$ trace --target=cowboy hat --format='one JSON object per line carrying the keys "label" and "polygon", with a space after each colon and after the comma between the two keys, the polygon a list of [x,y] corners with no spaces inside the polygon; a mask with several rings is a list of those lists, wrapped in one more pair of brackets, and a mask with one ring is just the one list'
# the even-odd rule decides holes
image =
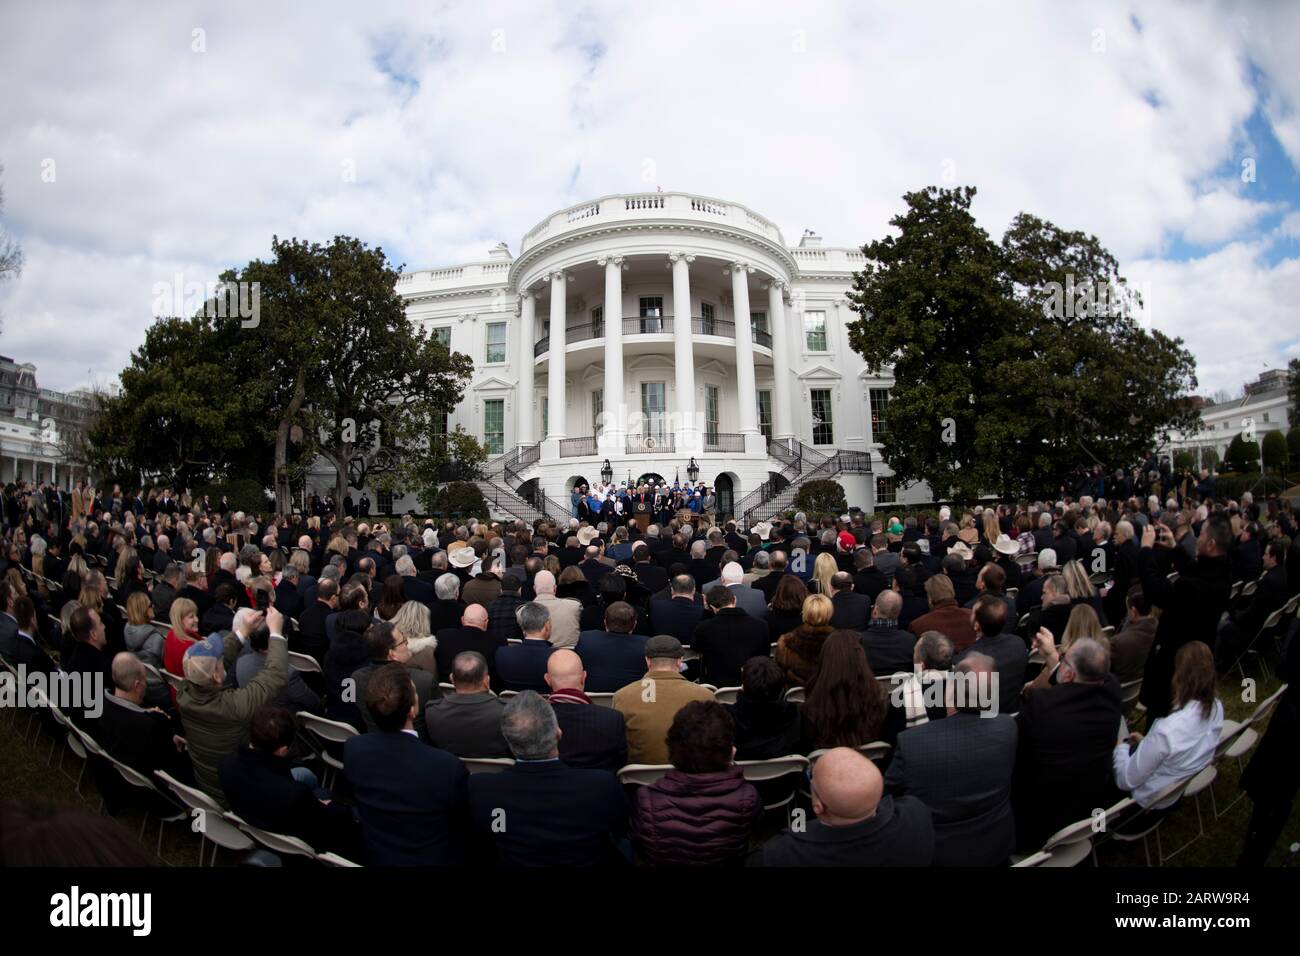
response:
{"label": "cowboy hat", "polygon": [[769,522],[761,521],[756,524],[750,531],[757,535],[762,540],[768,540],[773,526]]}
{"label": "cowboy hat", "polygon": [[948,554],[956,554],[962,557],[964,560],[969,561],[973,559],[973,553],[967,544],[963,541],[959,541],[948,549]]}
{"label": "cowboy hat", "polygon": [[463,569],[472,566],[478,559],[473,549],[469,547],[463,547],[449,553],[449,562],[452,566]]}
{"label": "cowboy hat", "polygon": [[579,529],[577,533],[579,544],[583,547],[587,547],[599,536],[596,528],[586,526]]}
{"label": "cowboy hat", "polygon": [[1004,534],[999,534],[994,544],[994,549],[1000,553],[1008,555],[1016,555],[1019,551],[1019,546],[1017,542],[1010,539],[1008,535]]}

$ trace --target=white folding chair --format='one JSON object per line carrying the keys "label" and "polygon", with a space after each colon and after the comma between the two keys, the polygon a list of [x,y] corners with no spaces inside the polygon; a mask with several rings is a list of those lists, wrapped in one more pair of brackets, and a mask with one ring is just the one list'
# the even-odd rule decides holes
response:
{"label": "white folding chair", "polygon": [[1137,701],[1140,695],[1143,679],[1139,678],[1132,681],[1126,682],[1121,685],[1121,701],[1124,711],[1127,712]]}
{"label": "white folding chair", "polygon": [[892,745],[884,741],[873,741],[856,748],[870,760],[878,765],[892,753]]}
{"label": "white folding chair", "polygon": [[322,863],[331,866],[343,868],[361,868],[362,865],[351,861],[339,855],[329,852],[317,853],[317,860]]}
{"label": "white folding chair", "polygon": [[297,670],[301,673],[323,673],[320,665],[315,659],[309,655],[290,651],[288,654],[288,664]]}
{"label": "white folding chair", "polygon": [[[758,760],[735,761],[735,765],[740,768],[745,779],[756,786],[785,777],[795,776],[787,792],[764,794],[764,811],[791,806],[806,775],[809,764],[808,758],[798,755],[788,755],[781,757]],[[759,786],[760,794],[764,788]],[[787,812],[787,825],[789,816]]]}
{"label": "white folding chair", "polygon": [[260,829],[249,824],[236,814],[228,812],[224,815],[228,821],[233,823],[255,841],[275,853],[280,854],[301,856],[314,860],[318,857],[317,852],[301,839],[291,836]]}
{"label": "white folding chair", "polygon": [[649,785],[656,782],[673,769],[671,764],[652,765],[646,764],[629,764],[620,769],[617,774],[618,782],[625,785]]}
{"label": "white folding chair", "polygon": [[[1147,866],[1151,867],[1151,857],[1149,843],[1149,838],[1153,833],[1156,839],[1158,860],[1162,867],[1167,858],[1164,854],[1159,831],[1169,814],[1163,813],[1151,820],[1146,819],[1155,815],[1151,808],[1143,808],[1125,823],[1129,829],[1125,831],[1111,830],[1110,839],[1126,843],[1142,840]],[[1167,802],[1172,798],[1176,803],[1193,780],[1195,774],[1169,784],[1152,799],[1152,809],[1158,804]]]}
{"label": "white folding chair", "polygon": [[1013,865],[1045,865],[1052,868],[1074,867],[1089,857],[1092,851],[1092,839],[1098,823],[1090,816],[1063,827],[1048,837],[1040,851],[1032,856],[1046,854],[1050,861],[1045,860],[1035,864],[1029,864],[1017,857],[1012,860],[1021,860]]}
{"label": "white folding chair", "polygon": [[790,687],[785,691],[783,699],[788,702],[801,704],[806,701],[806,690],[803,686]]}
{"label": "white folding chair", "polygon": [[197,829],[201,839],[200,847],[199,866],[203,866],[207,841],[213,842],[213,851],[210,865],[215,866],[219,847],[241,852],[254,846],[252,839],[237,827],[225,819],[225,812],[216,801],[201,790],[182,783],[163,771],[155,771],[156,775],[165,783],[179,801],[190,809],[191,815],[199,821]]}
{"label": "white folding chair", "polygon": [[612,709],[614,706],[614,698],[615,694],[612,692],[587,692],[586,695],[592,704]]}
{"label": "white folding chair", "polygon": [[721,704],[735,704],[739,693],[742,691],[743,687],[726,687],[716,689],[714,693],[715,701]]}
{"label": "white folding chair", "polygon": [[184,683],[184,678],[180,676],[164,670],[161,674],[162,679],[167,683],[172,690],[179,693]]}
{"label": "white folding chair", "polygon": [[324,786],[329,788],[336,771],[343,769],[343,762],[331,754],[328,748],[328,744],[341,744],[359,734],[351,724],[323,718],[306,711],[299,711],[296,715],[310,738],[320,742],[318,753],[326,767]]}
{"label": "white folding chair", "polygon": [[[66,731],[65,740],[68,749],[82,761],[80,773],[75,779],[75,791],[80,797],[80,789],[89,762],[88,753],[81,740],[81,734],[77,732],[71,720],[58,708],[50,704],[49,709],[54,720]],[[69,779],[74,779],[62,769],[66,750],[60,756],[58,767]]]}
{"label": "white folding chair", "polygon": [[478,758],[463,757],[459,758],[469,774],[486,773],[499,773],[515,765],[515,760],[511,758]]}
{"label": "white folding chair", "polygon": [[1016,862],[1011,863],[1013,868],[1034,868],[1042,866],[1050,866],[1055,865],[1050,862],[1053,858],[1052,854],[1044,851],[1040,851],[1032,855],[1025,857]]}

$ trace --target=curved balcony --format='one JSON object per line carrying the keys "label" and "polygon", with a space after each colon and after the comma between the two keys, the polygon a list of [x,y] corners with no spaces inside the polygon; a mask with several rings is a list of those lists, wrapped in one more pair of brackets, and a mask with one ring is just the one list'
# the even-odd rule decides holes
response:
{"label": "curved balcony", "polygon": [[[623,336],[674,334],[675,317],[671,316],[626,317],[622,321]],[[735,326],[732,320],[697,316],[691,318],[691,328],[693,337],[709,337],[735,341]],[[588,341],[603,340],[605,336],[605,323],[601,321],[589,321],[566,326],[566,346]],[[753,344],[771,350],[772,337],[769,332],[757,329],[752,331]],[[549,352],[549,335],[545,335],[536,342],[534,348],[534,357],[538,358]]]}

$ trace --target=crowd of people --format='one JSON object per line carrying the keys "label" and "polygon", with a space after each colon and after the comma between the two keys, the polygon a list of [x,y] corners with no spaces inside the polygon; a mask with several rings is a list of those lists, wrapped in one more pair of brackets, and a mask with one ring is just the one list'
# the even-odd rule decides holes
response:
{"label": "crowd of people", "polygon": [[[1289,501],[1080,497],[883,518],[785,516],[748,528],[682,520],[671,506],[644,529],[605,513],[612,494],[662,496],[664,489],[597,489],[569,520],[370,523],[330,512],[259,517],[161,488],[143,495],[76,488],[66,501],[22,485],[6,490],[0,655],[11,666],[102,675],[107,696],[100,717],[71,715],[107,752],[138,771],[192,784],[254,825],[370,865],[447,865],[490,860],[509,865],[1000,865],[1039,848],[1052,833],[1130,795],[1145,817],[1173,810],[1165,789],[1209,764],[1225,726],[1215,678],[1238,663],[1264,621],[1300,591],[1300,541]],[[1242,781],[1254,804],[1241,862],[1261,865],[1285,824],[1298,786],[1295,695],[1286,695]],[[764,809],[788,798],[792,787],[805,791],[813,817],[759,840]],[[744,762],[808,756],[807,779],[749,782]],[[142,797],[106,767],[91,762],[110,812]],[[329,744],[304,729],[305,714],[351,727],[344,745]],[[1129,730],[1123,692],[1140,680],[1146,734]],[[615,773],[632,764],[665,768],[641,786],[622,786]],[[1290,640],[1282,676],[1293,679],[1300,657]]]}
{"label": "crowd of people", "polygon": [[717,500],[716,493],[703,482],[682,484],[678,478],[672,484],[649,476],[635,483],[630,478],[623,482],[598,482],[593,486],[586,483],[575,484],[570,493],[570,516],[591,524],[603,522],[609,527],[624,526],[632,522],[636,515],[645,514],[661,525],[667,525],[676,518],[688,518],[692,522],[702,519],[707,520],[716,512]]}

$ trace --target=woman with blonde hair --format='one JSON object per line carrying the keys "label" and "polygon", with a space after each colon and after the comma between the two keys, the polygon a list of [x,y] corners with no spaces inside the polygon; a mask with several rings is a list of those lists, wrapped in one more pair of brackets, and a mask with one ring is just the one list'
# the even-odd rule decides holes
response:
{"label": "woman with blonde hair", "polygon": [[436,675],[435,653],[437,645],[437,638],[431,634],[431,617],[428,607],[421,602],[411,600],[403,603],[391,620],[393,626],[402,637],[406,638],[412,654],[410,665]]}
{"label": "woman with blonde hair", "polygon": [[171,626],[165,638],[164,651],[164,665],[168,672],[177,675],[183,675],[183,662],[185,651],[202,637],[198,630],[198,616],[196,603],[186,598],[177,598],[172,603],[169,615]]}
{"label": "woman with blonde hair", "polygon": [[787,686],[806,686],[813,678],[819,666],[822,647],[833,630],[830,623],[834,612],[834,606],[830,598],[823,594],[813,594],[806,598],[803,605],[802,624],[779,639],[774,655],[776,661],[785,673]]}
{"label": "woman with blonde hair", "polygon": [[1061,572],[1072,605],[1087,604],[1095,611],[1101,626],[1105,626],[1107,622],[1102,605],[1101,599],[1091,581],[1082,560],[1076,559],[1066,563]]}
{"label": "woman with blonde hair", "polygon": [[982,515],[983,535],[984,541],[990,548],[994,546],[1001,534],[1001,530],[997,516],[993,509],[985,509]]}
{"label": "woman with blonde hair", "polygon": [[[124,637],[127,649],[135,653],[140,660],[160,670],[164,667],[164,661],[166,638],[153,623],[153,606],[147,594],[138,591],[131,594],[126,605],[128,622],[124,630]],[[99,592],[94,592],[97,598]]]}
{"label": "woman with blonde hair", "polygon": [[67,570],[77,573],[80,578],[84,578],[90,569],[84,557],[80,554],[75,554],[68,560]]}
{"label": "woman with blonde hair", "polygon": [[1071,612],[1061,639],[1061,651],[1068,650],[1076,639],[1087,637],[1109,645],[1109,640],[1102,634],[1102,627],[1095,610],[1089,605],[1085,603],[1075,604]]}
{"label": "woman with blonde hair", "polygon": [[969,512],[965,512],[961,517],[958,538],[963,541],[969,546],[973,546],[979,542],[980,533],[975,526],[975,520],[973,514]]}
{"label": "woman with blonde hair", "polygon": [[123,587],[125,581],[127,570],[127,564],[131,558],[139,558],[135,548],[127,545],[122,548],[118,555],[114,575],[116,590],[120,591]]}
{"label": "woman with blonde hair", "polygon": [[834,575],[839,572],[839,567],[834,555],[829,552],[822,552],[816,557],[810,588],[817,594],[829,597],[832,591],[831,580]]}

